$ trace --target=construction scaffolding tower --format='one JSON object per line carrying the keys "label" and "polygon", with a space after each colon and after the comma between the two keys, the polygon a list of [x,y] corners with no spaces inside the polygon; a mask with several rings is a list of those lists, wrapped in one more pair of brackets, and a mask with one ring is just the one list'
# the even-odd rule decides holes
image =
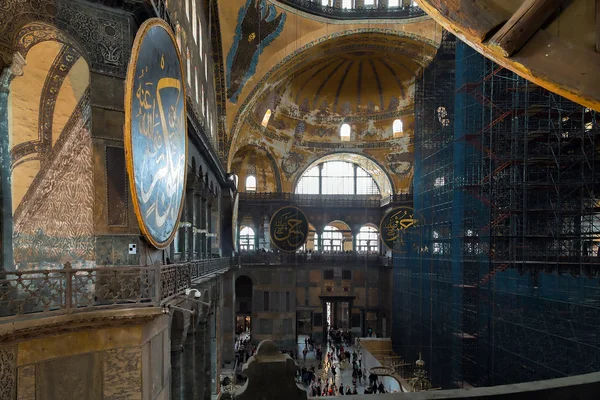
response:
{"label": "construction scaffolding tower", "polygon": [[446,61],[434,60],[418,83],[415,101],[416,109],[414,202],[421,224],[402,238],[404,250],[396,256],[395,283],[400,311],[394,321],[394,332],[399,354],[409,360],[412,352],[421,350],[430,357],[429,368],[434,386],[455,387],[492,385],[552,378],[600,370],[600,199],[600,114],[547,91],[486,59],[458,40],[451,70],[453,87],[450,95],[432,86],[431,74],[443,76]]}

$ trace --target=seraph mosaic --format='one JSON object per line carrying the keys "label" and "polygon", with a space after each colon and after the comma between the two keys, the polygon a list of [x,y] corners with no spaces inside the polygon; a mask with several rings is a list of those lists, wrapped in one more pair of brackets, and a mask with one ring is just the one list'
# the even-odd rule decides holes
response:
{"label": "seraph mosaic", "polygon": [[143,24],[136,37],[127,75],[125,141],[127,167],[134,206],[140,228],[148,241],[157,248],[164,248],[170,243],[176,232],[183,202],[183,196],[185,189],[185,179],[187,147],[184,73],[173,35],[168,25],[161,20],[151,19]]}
{"label": "seraph mosaic", "polygon": [[243,88],[251,76],[255,73],[259,57],[263,50],[278,37],[283,29],[286,19],[286,13],[282,12],[278,14],[274,5],[267,5],[266,0],[247,0],[244,6],[239,9],[235,37],[227,58],[227,72],[226,76],[227,96],[232,103],[236,103]]}

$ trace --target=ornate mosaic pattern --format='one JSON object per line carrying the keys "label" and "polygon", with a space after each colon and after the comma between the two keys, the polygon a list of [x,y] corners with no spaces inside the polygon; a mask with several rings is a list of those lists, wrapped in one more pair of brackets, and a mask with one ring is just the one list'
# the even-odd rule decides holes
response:
{"label": "ornate mosaic pattern", "polygon": [[48,157],[47,166],[38,173],[14,214],[14,230],[13,243],[15,262],[24,267],[38,268],[44,264],[59,265],[67,261],[73,262],[94,260],[93,198],[94,198],[91,136],[89,130],[91,111],[88,89],[83,96]]}
{"label": "ornate mosaic pattern", "polygon": [[16,397],[16,348],[13,346],[2,346],[0,349],[0,400],[14,400]]}
{"label": "ornate mosaic pattern", "polygon": [[76,49],[65,45],[60,50],[50,68],[43,87],[40,99],[38,125],[38,139],[31,141],[20,143],[11,149],[11,158],[12,166],[16,167],[27,155],[37,153],[36,157],[40,160],[42,169],[45,165],[52,148],[52,127],[56,102],[60,92],[62,85],[75,63],[79,60],[80,56]]}
{"label": "ornate mosaic pattern", "polygon": [[127,16],[81,3],[68,0],[32,0],[28,1],[14,0],[5,0],[0,3],[0,20],[4,22],[0,28],[0,45],[6,48],[26,53],[32,46],[41,41],[52,40],[70,44],[74,47],[79,48],[81,53],[87,60],[91,70],[117,76],[124,77],[129,59],[131,47],[130,21]]}
{"label": "ornate mosaic pattern", "polygon": [[[331,39],[361,34],[370,33],[382,34],[380,40],[383,46],[387,36],[407,38],[421,43],[431,49],[431,54],[424,55],[427,52],[416,53],[402,49],[398,49],[405,55],[425,64],[431,61],[438,45],[431,40],[419,35],[390,29],[374,28],[359,28],[335,33],[324,36],[299,48],[285,57],[269,70],[253,88],[241,105],[234,119],[232,130],[225,147],[227,152],[230,150],[233,140],[240,130],[247,111],[253,108],[260,94],[265,90],[265,83],[275,75],[283,67],[296,56],[305,56],[305,59],[298,61],[297,68],[312,61],[307,55],[306,51],[315,46]],[[373,44],[374,48],[381,46]]]}
{"label": "ornate mosaic pattern", "polygon": [[228,99],[235,104],[239,95],[246,83],[255,72],[259,57],[263,50],[278,37],[283,29],[286,18],[286,13],[277,14],[275,6],[267,6],[266,0],[247,0],[245,5],[239,10],[236,30],[234,40],[227,57],[227,74],[226,78]]}

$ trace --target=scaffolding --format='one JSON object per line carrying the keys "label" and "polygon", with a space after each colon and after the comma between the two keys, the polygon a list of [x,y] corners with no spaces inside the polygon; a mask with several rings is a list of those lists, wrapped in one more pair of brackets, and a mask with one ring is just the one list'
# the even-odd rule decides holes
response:
{"label": "scaffolding", "polygon": [[492,385],[552,378],[600,370],[600,200],[600,114],[547,91],[486,59],[458,40],[454,48],[446,36],[438,56],[426,70],[417,85],[416,98],[414,206],[421,224],[404,235],[395,263],[396,304],[401,304],[394,322],[394,339],[400,355],[409,361],[415,351],[423,351],[434,386],[457,387]]}

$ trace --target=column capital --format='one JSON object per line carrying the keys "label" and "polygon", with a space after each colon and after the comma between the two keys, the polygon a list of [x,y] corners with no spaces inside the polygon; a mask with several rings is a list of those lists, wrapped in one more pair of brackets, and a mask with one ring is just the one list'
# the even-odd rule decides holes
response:
{"label": "column capital", "polygon": [[23,75],[23,68],[26,64],[26,59],[18,52],[14,52],[12,58],[11,64],[4,68],[4,69],[0,75],[0,91],[8,92],[9,88],[11,82],[14,77]]}

